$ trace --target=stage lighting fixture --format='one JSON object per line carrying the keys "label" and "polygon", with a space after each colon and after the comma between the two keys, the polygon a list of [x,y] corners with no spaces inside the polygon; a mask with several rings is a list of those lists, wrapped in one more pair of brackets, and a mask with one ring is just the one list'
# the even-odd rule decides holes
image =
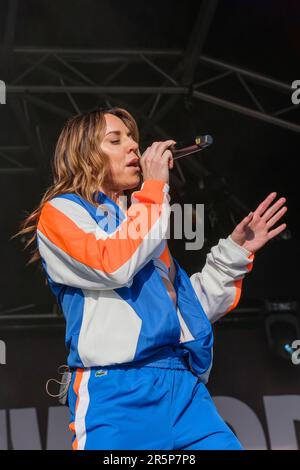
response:
{"label": "stage lighting fixture", "polygon": [[300,339],[300,333],[299,314],[298,303],[294,301],[290,302],[272,302],[266,301],[267,314],[265,317],[265,328],[269,347],[276,355],[291,362],[292,364],[292,355],[294,351],[293,342]]}

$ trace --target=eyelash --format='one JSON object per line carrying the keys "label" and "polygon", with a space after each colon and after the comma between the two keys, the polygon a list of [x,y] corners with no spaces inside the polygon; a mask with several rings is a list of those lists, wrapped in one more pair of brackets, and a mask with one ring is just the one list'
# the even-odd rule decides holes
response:
{"label": "eyelash", "polygon": [[[116,141],[111,141],[112,144],[115,144],[120,142],[120,140],[114,140]],[[128,135],[128,137],[132,135],[130,132]]]}

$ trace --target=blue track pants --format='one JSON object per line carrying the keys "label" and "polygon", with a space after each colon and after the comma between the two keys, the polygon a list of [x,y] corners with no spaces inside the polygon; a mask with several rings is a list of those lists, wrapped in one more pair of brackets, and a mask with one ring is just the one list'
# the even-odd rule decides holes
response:
{"label": "blue track pants", "polygon": [[236,437],[218,413],[206,386],[189,370],[185,360],[172,348],[167,348],[162,352],[148,360],[130,365],[104,366],[76,370],[73,374],[68,396],[71,415],[70,428],[74,433],[72,449],[103,450],[210,450],[214,449],[243,450]]}

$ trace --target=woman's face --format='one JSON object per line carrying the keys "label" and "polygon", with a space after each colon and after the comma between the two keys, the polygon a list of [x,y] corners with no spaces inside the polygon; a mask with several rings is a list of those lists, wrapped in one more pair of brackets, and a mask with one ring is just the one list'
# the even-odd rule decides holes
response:
{"label": "woman's face", "polygon": [[138,143],[134,141],[129,129],[126,126],[121,119],[114,115],[108,113],[105,114],[106,126],[105,136],[102,141],[101,146],[102,150],[108,155],[110,164],[110,170],[106,184],[112,191],[122,191],[128,189],[132,189],[139,185],[141,176],[141,170],[139,164],[139,160]]}

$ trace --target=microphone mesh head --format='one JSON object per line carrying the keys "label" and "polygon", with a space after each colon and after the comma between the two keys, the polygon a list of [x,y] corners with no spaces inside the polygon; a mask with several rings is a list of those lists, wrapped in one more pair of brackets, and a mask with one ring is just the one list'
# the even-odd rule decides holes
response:
{"label": "microphone mesh head", "polygon": [[204,136],[199,136],[195,137],[195,144],[198,145],[204,144],[204,143],[208,145],[212,144],[213,140],[211,136],[209,135],[202,135]]}

